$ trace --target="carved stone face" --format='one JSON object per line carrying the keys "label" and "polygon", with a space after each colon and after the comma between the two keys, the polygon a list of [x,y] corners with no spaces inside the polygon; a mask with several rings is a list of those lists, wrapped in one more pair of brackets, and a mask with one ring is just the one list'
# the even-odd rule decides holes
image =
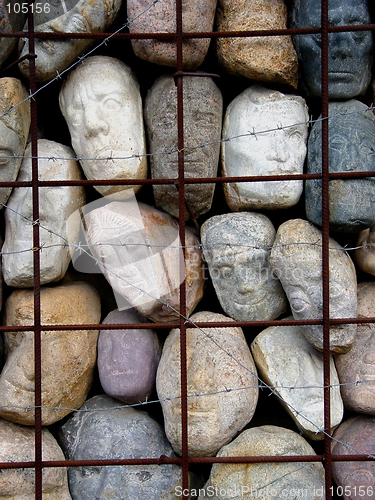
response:
{"label": "carved stone face", "polygon": [[[306,154],[308,111],[304,99],[298,96],[286,95],[257,86],[253,86],[247,89],[230,104],[226,113],[223,129],[223,139],[234,138],[228,142],[222,142],[222,163],[224,176],[251,176],[301,174]],[[232,210],[256,209],[261,208],[269,209],[284,208],[297,204],[302,192],[302,181],[274,181],[270,182],[242,182],[231,184],[223,184],[227,202]]]}
{"label": "carved stone face", "polygon": [[[41,267],[41,283],[44,284],[61,279],[64,275],[70,262],[70,253],[68,243],[77,244],[80,222],[79,217],[70,219],[69,229],[66,224],[67,218],[85,204],[85,195],[84,188],[79,186],[68,186],[66,187],[40,187],[39,192],[39,200],[40,244],[43,249],[40,255]],[[21,288],[32,287],[34,282],[33,263],[33,220],[32,187],[19,187],[14,189],[5,210],[6,234],[3,250],[3,273],[4,279],[9,286]],[[39,167],[39,179],[44,181],[51,180],[78,180],[82,178],[78,164],[74,159],[74,153],[70,148],[54,142],[42,139],[38,141]],[[29,146],[26,150],[18,178],[19,181],[31,181],[31,147]],[[53,157],[66,159],[53,159]]]}
{"label": "carved stone face", "polygon": [[[352,32],[330,33],[328,37],[329,45],[328,49],[329,95],[331,99],[346,99],[364,94],[371,80],[371,73],[373,42],[371,31],[354,31]],[[298,35],[294,36],[295,47],[298,54],[301,73],[308,93],[313,96],[321,96],[321,34]],[[348,0],[329,0],[329,26],[358,25],[371,23],[367,0],[359,0],[355,2]],[[292,11],[292,27],[302,28],[307,27],[321,27],[321,8],[320,3],[313,0],[294,0]]]}
{"label": "carved stone face", "polygon": [[[57,0],[49,2],[50,7],[49,12],[43,11],[34,15],[35,32],[64,33],[91,33],[102,32],[111,25],[118,13],[121,6],[121,0],[111,0],[107,1],[101,0],[95,2],[86,0],[61,2]],[[37,56],[35,63],[36,81],[47,81],[52,79],[71,64],[93,44],[93,40],[77,39],[66,40],[50,39],[41,39],[35,38],[35,52]],[[20,39],[19,46],[20,58],[29,52],[28,39]],[[20,63],[19,67],[24,76],[29,77],[29,64],[27,60]]]}
{"label": "carved stone face", "polygon": [[[133,157],[133,155],[145,155],[145,141],[142,110],[142,103],[138,84],[130,68],[117,59],[103,56],[95,56],[87,59],[69,75],[60,92],[60,108],[69,128],[73,148],[79,158],[87,179],[131,179],[147,177],[147,162],[145,157]],[[97,191],[103,195],[119,192],[132,187],[137,191],[140,186],[96,186]]]}
{"label": "carved stone face", "polygon": [[202,226],[202,243],[211,278],[218,298],[225,313],[236,320],[264,320],[275,319],[286,310],[287,301],[279,281],[273,273],[269,263],[270,250],[275,237],[275,230],[270,220],[263,214],[247,213],[227,214],[210,218]]}
{"label": "carved stone face", "polygon": [[[205,328],[205,333],[196,328],[187,330],[187,373],[189,452],[191,456],[214,455],[223,445],[231,440],[251,419],[254,413],[258,397],[258,384],[255,365],[241,329],[234,327],[228,328]],[[181,403],[179,330],[174,329],[167,338],[157,372],[157,392],[162,404],[166,433],[175,451],[181,454]],[[229,318],[219,314],[207,312],[200,312],[191,317],[191,321],[228,321]],[[240,387],[249,389],[228,392],[227,389]]]}
{"label": "carved stone face", "polygon": [[[334,102],[329,105],[329,171],[334,172],[345,172],[368,171],[372,172],[375,168],[375,118],[372,112],[367,110],[367,106],[357,100],[352,100],[344,102]],[[373,201],[375,196],[375,181],[373,177],[354,179],[337,179],[329,181],[330,195],[330,225],[331,229],[344,232],[358,232],[373,225],[375,221],[375,210]],[[321,225],[321,181],[309,179],[306,183],[306,213],[309,220],[316,224]],[[320,173],[322,156],[321,149],[321,122],[316,122],[310,135],[308,145],[308,152],[307,173]]]}

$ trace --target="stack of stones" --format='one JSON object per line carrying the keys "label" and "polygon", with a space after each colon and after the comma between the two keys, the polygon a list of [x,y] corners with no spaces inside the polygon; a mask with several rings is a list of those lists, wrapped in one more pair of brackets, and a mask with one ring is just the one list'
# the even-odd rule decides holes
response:
{"label": "stack of stones", "polygon": [[[301,180],[297,174],[322,172],[321,34],[203,38],[184,38],[182,45],[183,120],[178,123],[177,48],[175,37],[130,40],[126,50],[116,51],[117,42],[103,46],[100,55],[81,56],[92,41],[36,38],[36,81],[52,83],[39,93],[38,176],[46,185],[39,187],[39,220],[34,220],[32,148],[27,143],[31,120],[28,93],[29,63],[24,59],[0,77],[0,182],[24,181],[24,187],[0,186],[0,199],[4,215],[1,272],[4,288],[1,298],[5,331],[0,338],[0,463],[35,460],[35,396],[34,321],[41,322],[42,460],[159,459],[160,455],[173,459],[183,454],[182,433],[180,319],[186,324],[188,456],[248,457],[322,454],[325,435],[333,432],[332,451],[336,455],[361,454],[375,456],[375,315],[375,186],[372,176],[350,178],[350,173],[375,171],[375,119],[369,104],[373,48],[370,30],[329,34],[329,172],[340,174],[329,182],[329,313],[334,322],[329,327],[330,428],[325,430],[324,409],[327,399],[323,354],[322,179]],[[324,468],[320,461],[218,464],[190,472],[188,498],[252,498],[317,499],[325,496]],[[181,467],[156,464],[45,469],[42,495],[57,500],[85,500],[115,498],[177,498],[182,496]],[[130,33],[174,33],[177,27],[175,0],[129,0],[123,9],[119,0],[90,4],[84,0],[65,7],[47,3],[34,15],[37,32],[109,32],[127,23]],[[313,0],[203,0],[183,3],[183,33],[320,27],[320,3]],[[370,499],[375,477],[373,461],[336,461],[332,467],[335,484],[347,494],[360,486]],[[35,478],[33,468],[1,470],[0,498],[33,499]],[[329,0],[330,25],[370,24],[371,20],[367,0]],[[28,40],[0,39],[0,66],[28,53]],[[20,31],[25,22],[15,3],[1,3],[1,30]],[[74,184],[85,178],[100,184],[85,188]],[[370,318],[369,323],[345,323],[345,318]],[[39,306],[32,287],[41,285]],[[182,170],[187,181],[183,190],[178,178]],[[70,181],[63,187],[51,185],[51,181]],[[40,267],[40,280],[35,275],[35,263]],[[141,186],[148,176],[154,185]],[[177,133],[183,129],[183,147]],[[344,249],[357,246],[355,253]]]}

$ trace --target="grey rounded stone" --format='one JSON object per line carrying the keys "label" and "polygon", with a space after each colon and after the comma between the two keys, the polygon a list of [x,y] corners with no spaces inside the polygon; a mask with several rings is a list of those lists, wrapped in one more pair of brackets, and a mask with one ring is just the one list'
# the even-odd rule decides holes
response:
{"label": "grey rounded stone", "polygon": [[270,251],[275,238],[275,229],[270,220],[263,214],[247,212],[225,214],[211,217],[201,226],[201,237],[204,255],[217,296],[225,313],[236,320],[268,320],[275,319],[288,309],[285,294],[279,281],[272,271],[269,261]]}
{"label": "grey rounded stone", "polygon": [[[302,462],[296,463],[277,462],[273,463],[225,464],[213,464],[209,479],[205,486],[205,491],[197,499],[203,500],[217,487],[216,500],[233,500],[261,498],[267,500],[278,498],[289,500],[317,500],[324,497],[324,469],[322,464],[318,462]],[[234,440],[219,451],[216,457],[237,457],[303,455],[315,455],[314,450],[303,437],[293,431],[279,427],[267,425],[245,430]]]}
{"label": "grey rounded stone", "polygon": [[[346,32],[330,33],[328,37],[328,86],[330,99],[348,99],[365,93],[371,79],[371,72],[373,52],[372,32],[368,31],[351,31]],[[293,39],[299,60],[299,68],[302,78],[302,82],[307,93],[313,96],[321,96],[321,33],[312,34],[294,35]],[[365,0],[358,0],[354,3],[350,0],[330,0],[328,8],[328,21],[330,26],[365,24],[370,23],[369,2]],[[321,4],[315,0],[293,0],[291,8],[291,28],[321,27]]]}
{"label": "grey rounded stone", "polygon": [[[101,328],[98,340],[98,367],[100,380],[103,390],[109,395],[124,402],[131,404],[147,400],[155,386],[156,372],[161,353],[161,349],[157,334],[153,329],[106,330]],[[111,312],[103,321],[103,325],[110,324],[144,323],[148,321],[133,309],[121,311],[117,310]]]}
{"label": "grey rounded stone", "polygon": [[[375,168],[375,117],[371,110],[364,104],[356,100],[329,103],[329,172],[349,172],[366,171],[373,172]],[[371,176],[354,179],[334,179],[329,181],[329,220],[331,230],[354,233],[370,227],[375,223],[375,179]],[[322,193],[321,180],[306,180],[305,202],[307,219],[319,226],[322,222]],[[312,128],[308,143],[307,173],[320,173],[322,168],[322,126],[321,121],[317,121]]]}
{"label": "grey rounded stone", "polygon": [[[158,458],[162,455],[170,457],[175,456],[161,426],[146,413],[130,408],[118,408],[122,404],[106,395],[94,396],[81,407],[87,411],[75,414],[60,430],[60,440],[62,448],[68,458],[73,460],[88,459],[96,460],[109,459]],[[73,500],[114,499],[126,499],[175,500],[175,488],[181,484],[181,468],[176,465],[125,465],[121,466],[76,467],[68,469],[69,486]]]}
{"label": "grey rounded stone", "polygon": [[[183,89],[184,93],[183,101],[184,117],[184,170],[186,178],[205,177],[215,177],[217,173],[220,149],[223,100],[219,89],[211,78],[184,77]],[[151,155],[150,160],[152,178],[178,178],[178,154],[177,109],[177,90],[173,76],[162,75],[148,92],[145,105],[145,118]],[[186,201],[185,218],[190,218],[189,209],[196,218],[208,211],[211,207],[215,186],[214,182],[204,184],[186,184],[185,189],[185,197]],[[156,206],[174,216],[179,218],[179,200],[178,189],[173,185],[153,185]]]}

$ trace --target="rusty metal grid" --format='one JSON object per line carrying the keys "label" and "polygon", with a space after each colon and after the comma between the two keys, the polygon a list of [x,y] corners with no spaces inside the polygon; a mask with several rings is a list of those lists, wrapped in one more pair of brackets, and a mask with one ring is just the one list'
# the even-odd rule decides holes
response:
{"label": "rusty metal grid", "polygon": [[[328,23],[328,0],[321,0],[322,10],[321,28],[289,29],[250,31],[182,33],[182,0],[176,0],[176,33],[119,33],[113,36],[113,40],[134,39],[154,39],[175,40],[177,44],[177,64],[175,77],[177,90],[178,128],[178,179],[158,179],[111,181],[38,181],[37,120],[37,103],[35,99],[30,100],[31,111],[32,182],[2,182],[0,186],[32,186],[33,220],[39,220],[38,189],[44,186],[139,184],[175,184],[179,193],[179,228],[181,244],[185,246],[185,184],[201,183],[246,182],[261,180],[322,179],[322,227],[323,309],[323,320],[283,320],[283,325],[323,325],[324,387],[324,428],[330,429],[330,407],[329,388],[330,382],[329,355],[329,324],[350,323],[375,323],[375,318],[356,318],[349,320],[330,319],[329,314],[329,180],[337,178],[354,178],[375,176],[375,172],[329,173],[328,136],[328,106],[328,34],[332,32],[370,30],[375,30],[375,25],[330,27]],[[183,39],[192,38],[248,37],[298,34],[321,33],[322,37],[322,95],[321,99],[322,125],[322,174],[308,174],[281,176],[206,178],[185,179],[184,171],[183,94],[184,75],[182,53]],[[368,461],[369,457],[361,455],[331,455],[331,439],[328,432],[324,435],[324,454],[310,456],[232,457],[227,458],[209,457],[188,457],[188,442],[186,348],[186,328],[194,326],[204,327],[215,326],[265,327],[278,325],[281,321],[244,321],[190,324],[181,316],[186,316],[186,288],[184,280],[180,287],[180,321],[175,323],[152,323],[155,329],[180,327],[181,369],[182,448],[182,458],[170,458],[162,455],[159,459],[130,459],[42,461],[41,390],[41,332],[47,330],[51,331],[68,330],[98,330],[102,325],[41,325],[40,298],[40,252],[38,224],[33,225],[33,247],[39,251],[33,251],[34,265],[34,308],[35,392],[35,462],[0,463],[0,469],[19,468],[35,468],[35,500],[42,500],[42,471],[44,467],[57,467],[95,465],[177,464],[182,465],[182,489],[188,489],[188,464],[286,462],[322,462],[325,470],[326,499],[331,498],[332,477],[331,472],[332,461]],[[36,92],[34,38],[54,39],[81,38],[102,40],[108,37],[109,33],[83,34],[59,33],[34,33],[33,14],[29,8],[27,37],[29,41],[30,89],[32,94]],[[148,328],[148,324],[106,325],[106,329]],[[1,326],[0,331],[28,331],[31,327],[9,327]],[[2,33],[0,37],[25,37],[25,32]],[[30,6],[34,1],[28,0]]]}

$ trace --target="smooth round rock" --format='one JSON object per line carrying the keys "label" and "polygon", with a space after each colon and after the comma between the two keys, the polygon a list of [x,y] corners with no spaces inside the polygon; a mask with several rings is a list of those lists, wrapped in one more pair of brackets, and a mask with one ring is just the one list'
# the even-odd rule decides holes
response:
{"label": "smooth round rock", "polygon": [[[92,382],[96,358],[96,350],[98,331],[92,330],[71,330],[67,331],[41,331],[42,387],[42,425],[49,425],[61,419],[73,409],[79,408],[86,398]],[[7,355],[6,363],[0,375],[0,402],[5,407],[0,408],[0,416],[5,419],[26,425],[34,425],[35,386],[34,355],[34,332],[6,332],[4,336]],[[98,293],[92,286],[81,282],[72,282],[52,288],[41,287],[41,324],[48,325],[98,324],[100,318],[100,302]],[[6,301],[4,325],[9,326],[25,326],[34,324],[34,298],[32,290],[15,290]]]}
{"label": "smooth round rock", "polygon": [[[127,300],[141,314],[152,321],[171,322],[179,318],[179,288],[181,281],[181,262],[183,262],[183,254],[180,243],[177,221],[169,215],[149,206],[130,198],[124,202],[113,202],[89,212],[84,218],[87,239],[91,252],[98,261],[98,266],[114,290]],[[185,266],[187,315],[191,314],[203,295],[204,271],[198,238],[190,230],[186,228],[186,241]]]}
{"label": "smooth round rock", "polygon": [[[131,69],[118,59],[105,56],[93,56],[85,59],[74,70],[70,72],[61,89],[59,96],[60,109],[67,123],[71,137],[72,146],[79,159],[86,177],[90,180],[146,179],[147,175],[147,166],[142,104],[139,85]],[[93,186],[102,196],[117,194],[121,199],[128,190],[139,191],[140,185],[104,186]]]}
{"label": "smooth round rock", "polygon": [[[12,0],[0,0],[0,30],[14,32],[21,31],[24,25],[26,17],[26,14],[18,11],[19,2]],[[14,50],[17,44],[17,38],[7,37],[0,37],[0,68]]]}
{"label": "smooth round rock", "polygon": [[[156,2],[152,0],[127,0],[127,12],[130,33],[176,33],[176,4],[174,0],[160,0]],[[192,2],[183,2],[182,7],[182,29],[184,33],[195,32],[208,32],[213,31],[213,26],[217,0],[196,0]],[[147,61],[161,65],[177,67],[177,61],[176,40],[131,40],[135,55]],[[194,69],[201,65],[207,53],[210,42],[209,38],[183,40],[182,51],[184,69]]]}
{"label": "smooth round rock", "polygon": [[[234,500],[260,498],[267,500],[278,498],[290,500],[317,500],[324,497],[325,492],[324,479],[324,468],[320,462],[276,462],[274,463],[223,464],[213,464],[209,479],[205,486],[207,495],[202,493],[197,499],[202,500],[209,496],[210,490],[217,491],[215,498],[219,500]],[[267,425],[245,430],[235,440],[221,449],[216,457],[237,457],[303,455],[315,455],[314,450],[302,436],[290,430],[274,426]]]}
{"label": "smooth round rock", "polygon": [[[328,34],[328,89],[330,99],[348,99],[365,93],[371,79],[371,74],[373,51],[372,33],[368,31],[342,32]],[[300,72],[304,89],[310,96],[321,96],[321,33],[312,34],[294,35],[293,40],[298,55]],[[354,3],[350,0],[330,0],[328,7],[328,20],[329,26],[361,25],[371,23],[369,8],[369,2],[365,0],[359,0]],[[321,4],[315,0],[293,0],[290,11],[291,17],[291,28],[308,28],[321,26]]]}
{"label": "smooth round rock", "polygon": [[[61,2],[41,3],[42,13],[34,9],[34,18],[35,32],[42,32],[93,33],[106,32],[117,16],[121,7],[121,0],[97,0],[93,2],[89,0],[71,0],[67,2]],[[78,59],[95,41],[91,39],[51,39],[35,38],[35,73],[36,81],[44,82],[56,77]],[[27,38],[21,38],[18,45],[19,54],[22,58],[29,53],[29,43]],[[29,78],[29,60],[25,59],[19,63],[19,69],[24,76]],[[24,29],[27,30],[27,22]],[[47,4],[50,8],[46,8]]]}
{"label": "smooth round rock", "polygon": [[[146,413],[130,408],[119,408],[121,403],[105,395],[100,395],[87,400],[81,409],[89,410],[75,415],[60,429],[60,440],[62,448],[68,459],[77,460],[87,459],[94,460],[111,459],[158,458],[162,455],[169,457],[175,456],[161,426]],[[181,468],[176,465],[123,465],[125,466],[91,467],[73,467],[68,470],[69,486],[73,500],[113,499],[117,498],[130,499],[171,500],[175,499],[175,488],[181,484]]]}
{"label": "smooth round rock", "polygon": [[[33,429],[22,426],[0,419],[0,462],[35,462],[35,433]],[[1,471],[0,494],[0,499],[5,500],[9,499],[16,500],[35,500],[35,470],[32,468],[23,468],[21,469],[5,469]],[[43,499],[50,500],[72,500],[69,491],[66,467],[47,467],[43,469],[42,486]],[[46,428],[42,428],[42,455],[44,461],[61,461],[65,460],[64,454],[52,434]]]}
{"label": "smooth round rock", "polygon": [[[157,334],[153,329],[106,330],[101,328],[99,335],[98,344],[98,367],[100,380],[103,390],[109,395],[124,402],[131,404],[145,401],[151,393],[155,385],[157,367],[161,356],[161,349]],[[148,321],[132,309],[121,311],[117,310],[113,311],[103,320],[103,324],[116,324],[143,323]]]}
{"label": "smooth round rock", "polygon": [[[40,267],[41,285],[61,280],[64,276],[69,264],[72,250],[68,243],[75,246],[78,242],[80,222],[78,211],[85,203],[85,189],[81,186],[67,186],[63,187],[39,187],[39,200],[40,246],[42,250],[40,254]],[[5,210],[5,217],[6,227],[2,258],[4,279],[8,286],[19,288],[32,287],[34,283],[33,244],[33,217],[32,188],[18,187],[14,188]],[[38,179],[44,181],[71,181],[83,179],[78,163],[74,160],[75,156],[71,148],[52,141],[41,139],[38,142]],[[32,181],[32,172],[31,145],[26,148],[24,160],[23,159],[17,181]],[[69,226],[66,221],[75,211],[77,216],[70,218]]]}
{"label": "smooth round rock", "polygon": [[[258,382],[256,368],[241,328],[237,327],[213,328],[188,328],[186,332],[187,374],[187,385],[188,443],[190,456],[210,456],[215,454],[222,446],[230,441],[253,417],[258,399]],[[174,450],[181,455],[182,448],[180,358],[180,329],[172,329],[165,342],[157,373],[156,387],[163,411],[166,434]],[[191,322],[203,322],[232,321],[219,313],[199,312],[190,317]]]}
{"label": "smooth round rock", "polygon": [[[293,219],[285,222],[279,227],[271,253],[270,260],[271,267],[280,280],[289,301],[294,319],[302,320],[313,319],[321,319],[323,315],[322,270],[322,234],[320,230],[307,221],[300,219]],[[355,269],[353,263],[347,253],[337,242],[329,238],[329,261],[330,285],[329,302],[330,318],[357,318],[357,286]],[[347,352],[352,348],[356,331],[356,324],[339,324],[330,326],[330,353],[335,354],[341,354]],[[301,327],[306,339],[318,350],[323,351],[323,328],[319,325],[307,325]]]}
{"label": "smooth round rock", "polygon": [[243,212],[226,214],[211,217],[201,226],[201,236],[204,255],[217,296],[223,309],[227,315],[239,321],[258,320],[270,320],[275,319],[287,310],[287,299],[279,281],[273,273],[269,263],[270,249],[274,241],[276,232],[272,223],[266,216],[256,213]]}
{"label": "smooth round rock", "polygon": [[[349,419],[340,425],[336,430],[333,436],[332,447],[332,453],[339,455],[356,455],[375,456],[375,417],[363,415],[359,415]],[[373,496],[375,481],[375,461],[332,461],[332,473],[334,481],[337,485],[342,487],[343,497],[346,500],[358,499],[371,500]]]}
{"label": "smooth round rock", "polygon": [[[361,413],[375,415],[375,325],[372,323],[357,324],[357,330],[353,347],[347,354],[336,356],[335,361],[340,381],[342,397],[346,408]],[[358,285],[358,317],[375,317],[375,283],[371,282],[363,282]]]}
{"label": "smooth round rock", "polygon": [[[251,350],[259,373],[263,381],[273,388],[273,392],[277,395],[282,405],[291,416],[299,428],[306,437],[313,440],[319,440],[324,439],[324,391],[323,354],[317,351],[305,338],[299,326],[281,326],[270,327],[260,333],[251,344]],[[343,417],[344,408],[340,393],[339,381],[332,355],[330,361],[330,383],[332,387],[330,393],[330,415],[332,430],[339,425]]]}
{"label": "smooth round rock", "polygon": [[[29,94],[21,81],[15,78],[7,77],[0,79],[0,117],[0,158],[1,162],[0,175],[0,182],[12,182],[16,180],[21,163],[29,132],[30,124],[30,106],[27,98]],[[12,187],[0,187],[0,207],[6,203],[12,191]],[[8,111],[14,107],[12,111],[8,113]]]}
{"label": "smooth round rock", "polygon": [[[284,84],[296,88],[298,83],[297,70],[297,55],[294,49],[291,37],[287,36],[274,37],[222,38],[217,38],[217,55],[219,62],[228,72],[237,76],[242,76],[257,81],[270,82]],[[283,0],[254,0],[250,2],[246,0],[219,0],[217,13],[216,24],[216,31],[245,31],[275,29],[287,29],[287,9]]]}
{"label": "smooth round rock", "polygon": [[[183,100],[184,118],[184,170],[186,178],[202,177],[207,178],[216,177],[219,159],[223,103],[221,93],[219,89],[211,78],[184,77],[184,96]],[[178,154],[177,109],[177,89],[173,77],[168,75],[162,75],[148,92],[145,105],[145,118],[151,155],[150,160],[152,178],[178,178]],[[190,218],[190,210],[196,218],[208,211],[211,207],[215,186],[214,182],[206,184],[186,184],[185,189],[185,197],[186,201],[185,218]],[[156,206],[174,216],[179,218],[179,200],[178,189],[173,185],[154,185],[153,189]]]}
{"label": "smooth round rock", "polygon": [[[343,102],[333,102],[329,104],[329,172],[339,172],[343,173],[365,171],[373,172],[375,168],[375,117],[371,110],[364,104],[356,100],[351,100]],[[347,179],[335,179],[329,181],[329,216],[330,228],[336,231],[354,233],[372,226],[375,222],[375,179],[370,177]],[[316,225],[322,225],[322,193],[321,180],[306,180],[306,191],[305,201],[307,218]],[[321,121],[317,121],[312,128],[308,143],[307,173],[320,173],[322,166],[322,128]]]}
{"label": "smooth round rock", "polygon": [[[226,111],[223,127],[223,136],[221,161],[222,165],[222,176],[229,177],[302,174],[307,148],[306,144],[309,118],[308,109],[303,98],[299,96],[286,94],[255,85],[245,90],[230,103]],[[303,190],[303,181],[268,181],[264,182],[246,182],[224,183],[223,188],[227,204],[234,211],[257,209],[275,210],[291,207],[298,202]]]}
{"label": "smooth round rock", "polygon": [[366,229],[362,231],[358,234],[358,238],[356,246],[361,248],[357,248],[354,252],[354,259],[357,265],[361,270],[370,274],[375,275],[375,225],[370,228]]}

